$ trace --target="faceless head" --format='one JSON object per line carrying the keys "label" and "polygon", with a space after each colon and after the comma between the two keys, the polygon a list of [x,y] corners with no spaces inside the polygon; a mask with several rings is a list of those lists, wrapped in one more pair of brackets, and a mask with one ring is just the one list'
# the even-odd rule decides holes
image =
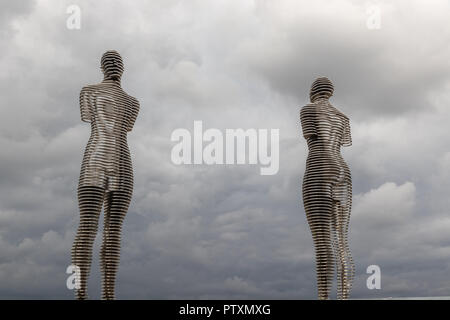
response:
{"label": "faceless head", "polygon": [[327,99],[332,96],[334,91],[334,87],[332,83],[328,78],[324,77],[318,77],[313,83],[311,87],[310,94],[310,101],[313,102],[320,98],[324,98]]}
{"label": "faceless head", "polygon": [[105,76],[105,78],[115,80],[120,80],[121,77],[124,69],[122,58],[118,52],[113,50],[111,50],[104,53],[101,59],[101,68]]}

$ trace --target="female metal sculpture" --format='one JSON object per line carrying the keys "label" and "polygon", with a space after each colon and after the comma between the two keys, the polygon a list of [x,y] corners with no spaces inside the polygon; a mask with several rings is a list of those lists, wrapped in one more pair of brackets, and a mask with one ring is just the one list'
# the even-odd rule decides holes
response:
{"label": "female metal sculpture", "polygon": [[330,104],[329,97],[333,95],[334,87],[330,80],[322,76],[313,82],[310,92],[310,99],[311,103],[303,107],[300,112],[300,119],[304,138],[306,139],[309,151],[302,189],[304,206],[307,218],[311,231],[315,248],[318,295],[319,299],[328,299],[334,276],[334,263],[337,267],[338,299],[348,299],[354,274],[354,266],[348,244],[348,231],[350,214],[352,202],[352,187],[350,170],[341,155],[340,150],[341,146],[351,146],[351,137],[349,119],[345,115]]}
{"label": "female metal sculpture", "polygon": [[102,207],[104,205],[104,223],[103,242],[100,255],[103,281],[102,286],[102,299],[114,299],[115,278],[119,262],[121,234],[121,227],[131,199],[133,186],[133,175],[130,154],[127,143],[127,132],[132,130],[135,121],[139,110],[139,104],[137,100],[127,94],[122,90],[120,81],[123,70],[123,64],[121,56],[115,51],[108,51],[101,57],[101,68],[105,76],[101,83],[84,87],[80,94],[81,121],[91,122],[91,135],[84,153],[78,188],[78,198],[80,214],[80,222],[77,234],[72,249],[72,263],[80,268],[80,288],[76,290],[76,299],[87,299],[87,284],[90,271],[93,243],[97,232],[98,222]]}

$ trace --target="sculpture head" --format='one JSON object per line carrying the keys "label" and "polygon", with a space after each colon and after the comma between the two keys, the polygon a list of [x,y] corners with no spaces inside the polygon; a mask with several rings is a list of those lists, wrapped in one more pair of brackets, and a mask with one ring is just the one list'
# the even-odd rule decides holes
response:
{"label": "sculpture head", "polygon": [[101,68],[104,74],[105,79],[109,79],[117,81],[120,81],[124,68],[122,58],[118,52],[113,50],[109,50],[104,53],[101,59]]}
{"label": "sculpture head", "polygon": [[334,91],[334,87],[332,83],[328,78],[324,77],[318,77],[313,83],[310,90],[310,101],[313,102],[320,98],[327,99],[332,96]]}

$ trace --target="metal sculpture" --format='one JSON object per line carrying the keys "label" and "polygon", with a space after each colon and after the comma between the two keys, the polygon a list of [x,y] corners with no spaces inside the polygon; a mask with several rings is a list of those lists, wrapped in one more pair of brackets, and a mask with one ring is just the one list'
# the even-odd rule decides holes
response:
{"label": "metal sculpture", "polygon": [[303,107],[300,112],[300,118],[303,135],[307,142],[309,151],[306,163],[306,169],[303,180],[302,193],[305,212],[315,246],[318,299],[328,299],[334,276],[334,265],[336,265],[337,273],[337,279],[338,299],[348,299],[354,275],[354,266],[348,243],[348,232],[350,215],[352,203],[352,184],[350,170],[340,152],[341,146],[348,146],[352,144],[349,118],[329,103],[329,98],[333,95],[334,89],[332,82],[328,78],[320,77],[313,82],[310,92],[310,103]]}
{"label": "metal sculpture", "polygon": [[72,263],[78,267],[80,272],[80,288],[76,290],[76,299],[88,299],[87,284],[91,266],[92,248],[97,232],[98,222],[102,207],[104,205],[104,221],[103,242],[100,253],[102,277],[102,299],[115,299],[115,282],[119,261],[122,223],[127,212],[132,195],[133,187],[133,175],[131,159],[127,143],[127,132],[131,131],[139,110],[139,102],[122,90],[120,80],[124,69],[121,56],[115,51],[108,51],[101,57],[101,68],[105,76],[101,83],[87,86],[82,88],[80,95],[81,121],[91,122],[91,134],[84,154],[78,186],[78,198],[80,214],[80,221],[77,234],[72,247]]}

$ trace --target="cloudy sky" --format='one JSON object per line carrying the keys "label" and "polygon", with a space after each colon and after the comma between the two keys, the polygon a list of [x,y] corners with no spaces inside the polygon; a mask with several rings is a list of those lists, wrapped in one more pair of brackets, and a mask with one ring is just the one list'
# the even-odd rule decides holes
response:
{"label": "cloudy sky", "polygon": [[[118,274],[117,297],[123,299],[316,299],[313,243],[302,206],[301,185],[307,152],[299,122],[299,108],[307,102],[310,84],[318,76],[328,76],[336,86],[331,102],[351,118],[353,146],[342,150],[353,174],[354,196],[349,243],[357,266],[352,298],[369,298],[423,296],[450,296],[450,135],[447,128],[450,120],[450,3],[446,1],[331,1],[267,0],[55,1],[1,1],[0,7],[0,299],[72,299],[74,293],[66,288],[66,269],[70,262],[70,250],[79,220],[76,191],[82,157],[90,132],[89,125],[80,121],[78,98],[81,87],[101,81],[100,56],[111,48],[121,52],[125,66],[122,87],[140,101],[141,109],[134,130],[128,135],[135,173],[134,197],[124,224],[120,270]],[[280,130],[280,169],[277,175],[261,176],[257,165],[176,166],[172,163],[170,134],[177,128],[193,129],[193,120],[202,120],[204,128],[276,128]],[[89,288],[91,298],[100,298],[100,275],[97,255],[101,242],[97,236]],[[381,290],[366,289],[366,267],[379,264],[382,274]],[[73,3],[81,8],[81,29],[67,29],[67,7]],[[381,29],[368,29],[368,6],[380,8]]]}

